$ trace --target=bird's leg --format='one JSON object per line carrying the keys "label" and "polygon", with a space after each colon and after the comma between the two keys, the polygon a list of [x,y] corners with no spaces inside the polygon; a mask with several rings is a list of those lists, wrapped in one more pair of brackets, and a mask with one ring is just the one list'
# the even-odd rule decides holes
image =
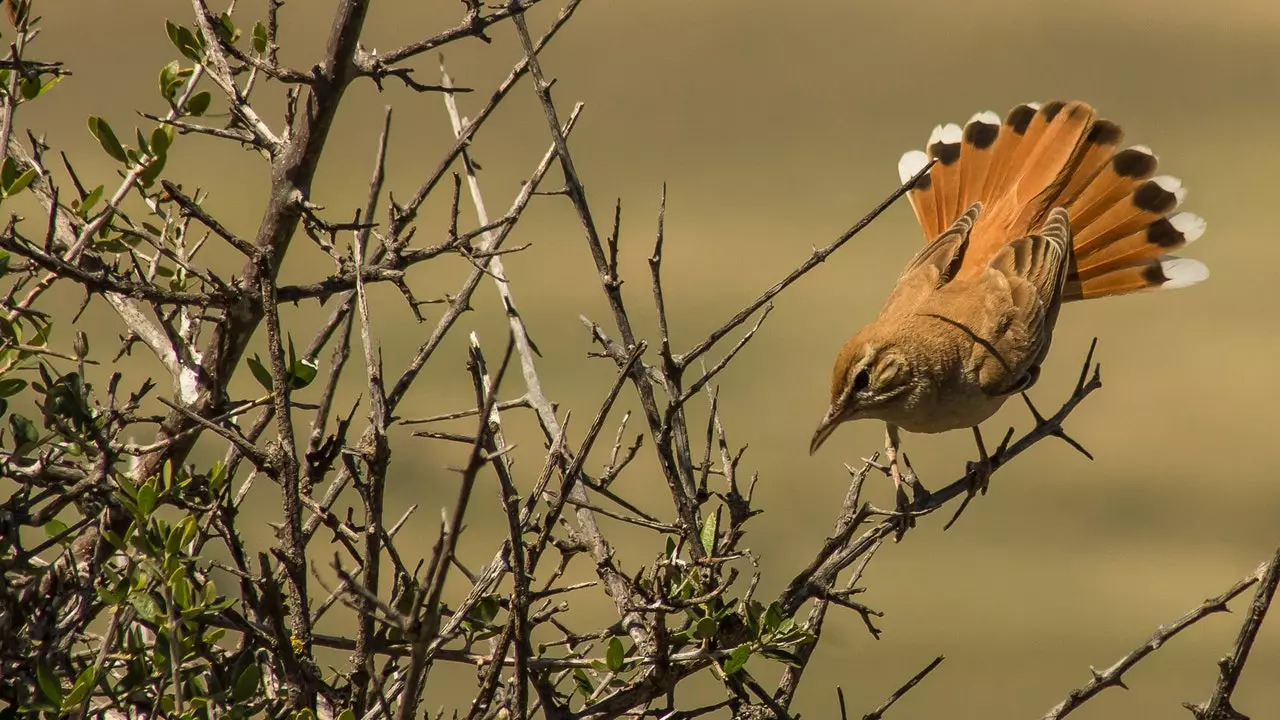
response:
{"label": "bird's leg", "polygon": [[969,492],[971,496],[977,493],[986,494],[990,478],[994,469],[992,461],[986,450],[979,426],[973,426],[973,432],[979,455],[978,462],[969,462],[966,471],[969,481]]}
{"label": "bird's leg", "polygon": [[[951,518],[944,526],[944,531],[950,528],[955,523],[971,501],[979,492],[985,495],[994,467],[993,462],[986,449],[978,426],[972,427],[979,455],[978,462],[967,462],[966,473],[966,479],[968,483],[967,494]],[[1001,448],[998,453],[1003,450],[1003,443]]]}
{"label": "bird's leg", "polygon": [[886,423],[885,448],[886,459],[890,476],[894,483],[896,504],[896,509],[899,514],[900,522],[897,535],[900,539],[907,528],[914,524],[910,512],[910,503],[904,485],[904,480],[899,461],[899,448],[900,444],[899,429],[895,424]]}
{"label": "bird's leg", "polygon": [[910,462],[909,457],[905,452],[901,452],[902,466],[906,468],[903,476],[904,480],[911,486],[914,502],[917,504],[923,504],[927,503],[932,494],[924,487]]}

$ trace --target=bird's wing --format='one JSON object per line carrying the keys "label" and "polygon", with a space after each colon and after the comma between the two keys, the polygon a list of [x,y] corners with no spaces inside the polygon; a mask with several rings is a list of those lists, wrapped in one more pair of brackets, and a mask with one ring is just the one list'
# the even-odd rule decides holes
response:
{"label": "bird's wing", "polygon": [[975,203],[944,232],[932,242],[921,249],[905,268],[881,312],[882,316],[897,314],[908,314],[935,291],[949,282],[954,276],[963,260],[968,242],[969,232],[982,210],[981,203]]}
{"label": "bird's wing", "polygon": [[1071,234],[1067,211],[1056,207],[1038,232],[1009,242],[990,260],[986,272],[979,276],[970,291],[978,294],[983,300],[970,303],[976,309],[974,323],[976,333],[989,341],[991,346],[987,351],[995,356],[983,366],[982,387],[991,395],[1004,395],[1027,389],[1035,381],[1041,364],[1049,350],[1070,263]]}

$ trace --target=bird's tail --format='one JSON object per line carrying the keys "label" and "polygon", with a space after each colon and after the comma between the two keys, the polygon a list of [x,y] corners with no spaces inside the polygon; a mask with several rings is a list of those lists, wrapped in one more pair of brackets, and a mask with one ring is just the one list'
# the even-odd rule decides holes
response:
{"label": "bird's tail", "polygon": [[1148,147],[1137,145],[1120,150],[1121,127],[1101,118],[1085,102],[1056,102],[1018,105],[1002,120],[992,111],[975,114],[963,128],[954,124],[935,127],[925,152],[909,151],[899,162],[899,175],[905,183],[931,160],[937,161],[908,194],[927,240],[933,240],[975,202],[982,202],[984,210],[974,226],[961,274],[980,271],[1003,246],[1037,229],[1054,207],[1065,207],[1070,217],[1074,256],[1063,297],[1065,301],[1124,294],[1152,289],[1185,287],[1207,278],[1209,269],[1197,260],[1169,255],[1202,236],[1206,222],[1197,215],[1178,211],[1186,192],[1177,178],[1156,174],[1157,158]]}

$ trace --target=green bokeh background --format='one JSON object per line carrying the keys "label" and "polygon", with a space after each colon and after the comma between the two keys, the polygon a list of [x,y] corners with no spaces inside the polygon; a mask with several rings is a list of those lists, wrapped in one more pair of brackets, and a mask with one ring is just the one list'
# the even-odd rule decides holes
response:
{"label": "green bokeh background", "polygon": [[[647,266],[661,184],[667,183],[667,299],[676,349],[687,347],[852,223],[894,187],[900,152],[923,145],[932,125],[1034,99],[1086,99],[1126,128],[1128,142],[1148,144],[1191,190],[1185,207],[1209,220],[1208,234],[1187,253],[1210,264],[1212,279],[1194,289],[1073,305],[1061,317],[1054,351],[1033,397],[1050,410],[1069,394],[1090,339],[1098,335],[1105,386],[1072,416],[1068,427],[1097,457],[1091,464],[1061,443],[1045,442],[1004,470],[952,532],[931,517],[901,545],[885,547],[867,574],[865,602],[886,612],[875,642],[851,613],[834,613],[796,707],[809,718],[836,717],[834,684],[843,685],[852,714],[866,712],[938,652],[949,660],[891,713],[897,717],[1034,718],[1149,635],[1264,561],[1280,540],[1275,404],[1278,390],[1276,182],[1269,165],[1280,158],[1280,5],[1258,0],[1042,0],[1032,3],[926,0],[911,3],[588,1],[543,57],[564,116],[578,99],[588,106],[570,144],[603,231],[617,197],[623,198],[624,294],[646,336],[654,338]],[[920,240],[909,207],[903,202],[780,299],[757,338],[720,379],[720,404],[733,445],[750,444],[743,467],[760,475],[748,543],[761,557],[763,595],[776,593],[824,539],[847,486],[842,465],[877,449],[882,429],[870,422],[842,428],[815,458],[806,454],[808,439],[825,406],[830,362],[844,338],[870,319]],[[163,112],[154,78],[176,54],[164,35],[163,18],[190,22],[186,3],[133,0],[127,3],[38,3],[44,29],[30,56],[64,60],[75,75],[17,116],[71,156],[87,186],[117,182],[113,166],[85,130],[86,115],[104,115],[125,139],[139,109]],[[546,393],[572,414],[575,444],[614,376],[611,364],[591,357],[580,313],[612,328],[582,233],[565,198],[538,198],[510,242],[532,247],[505,260],[517,302],[544,356],[539,364]],[[410,93],[392,79],[381,94],[367,81],[350,89],[322,162],[313,199],[342,221],[363,203],[384,105],[395,106],[387,186],[402,202],[413,193],[453,139],[440,95]],[[1126,676],[1131,692],[1110,691],[1078,713],[1082,719],[1181,715],[1180,702],[1205,700],[1238,626],[1238,617],[1211,617]],[[171,150],[167,178],[211,192],[206,207],[240,235],[253,236],[264,205],[269,169],[257,155],[204,137],[184,137]],[[400,547],[411,563],[430,549],[442,505],[452,505],[462,450],[399,430],[388,498],[389,515],[418,504]],[[481,132],[474,149],[491,214],[501,214],[550,143],[544,119],[526,80]],[[505,325],[489,281],[399,410],[407,418],[464,408],[472,399],[464,363],[466,332],[477,331],[493,364],[505,343]],[[511,27],[502,26],[489,46],[472,39],[447,48],[450,73],[479,92],[458,100],[473,115],[522,53]],[[366,48],[387,50],[457,23],[459,3],[375,2],[363,37]],[[374,328],[392,379],[435,325],[440,305],[418,326],[394,289],[376,289]],[[1280,717],[1280,619],[1263,629],[1235,703],[1256,718]],[[305,70],[320,57],[335,2],[293,0],[282,11],[284,62]],[[968,433],[907,437],[907,449],[927,486],[952,480],[973,455]],[[505,531],[488,477],[468,518],[463,558],[473,569],[489,559]],[[646,446],[619,488],[646,507],[670,518],[670,502]],[[451,257],[414,271],[410,283],[423,299],[455,292],[469,265]],[[255,489],[244,530],[258,547],[270,543],[279,494],[263,482]],[[299,234],[284,271],[286,282],[315,280],[332,270],[327,256]],[[525,487],[541,468],[541,438],[527,418],[508,419]],[[424,708],[463,703],[474,672],[464,666],[435,672]],[[415,243],[442,240],[449,204],[447,181],[425,208]],[[630,571],[660,549],[650,538],[606,523]],[[104,306],[95,304],[82,321],[101,352],[124,330]],[[328,311],[312,302],[287,310],[284,320],[301,346]],[[581,629],[611,616],[608,604],[584,593],[572,619]],[[259,88],[254,105],[273,128],[281,127],[280,87]],[[989,437],[1031,420],[1018,402],[990,421]],[[363,389],[358,360],[344,383],[340,407],[349,407]],[[122,363],[125,371],[158,373],[142,346]],[[209,259],[224,277],[237,272],[237,258],[218,248]],[[241,1],[236,12],[246,30],[263,13],[261,4]],[[416,58],[420,82],[435,82],[436,56]],[[529,15],[535,34],[558,10],[549,5]],[[261,393],[246,371],[233,388],[244,396]],[[71,312],[80,297],[70,288],[52,297]],[[718,699],[714,685],[703,684],[686,701]],[[320,534],[312,555],[323,565],[333,556]],[[195,459],[207,463],[223,451],[207,442]],[[770,682],[778,671],[754,660],[751,669]],[[887,483],[876,483],[871,500],[890,503]],[[341,632],[350,620],[337,615],[323,630]],[[629,389],[619,409],[636,407]]]}

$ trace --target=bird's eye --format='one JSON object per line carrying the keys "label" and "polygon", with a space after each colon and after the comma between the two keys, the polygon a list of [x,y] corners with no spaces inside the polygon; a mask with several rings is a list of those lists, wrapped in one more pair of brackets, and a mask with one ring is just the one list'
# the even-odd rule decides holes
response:
{"label": "bird's eye", "polygon": [[851,388],[851,393],[857,393],[867,388],[870,380],[868,371],[865,368],[860,370],[855,374]]}

